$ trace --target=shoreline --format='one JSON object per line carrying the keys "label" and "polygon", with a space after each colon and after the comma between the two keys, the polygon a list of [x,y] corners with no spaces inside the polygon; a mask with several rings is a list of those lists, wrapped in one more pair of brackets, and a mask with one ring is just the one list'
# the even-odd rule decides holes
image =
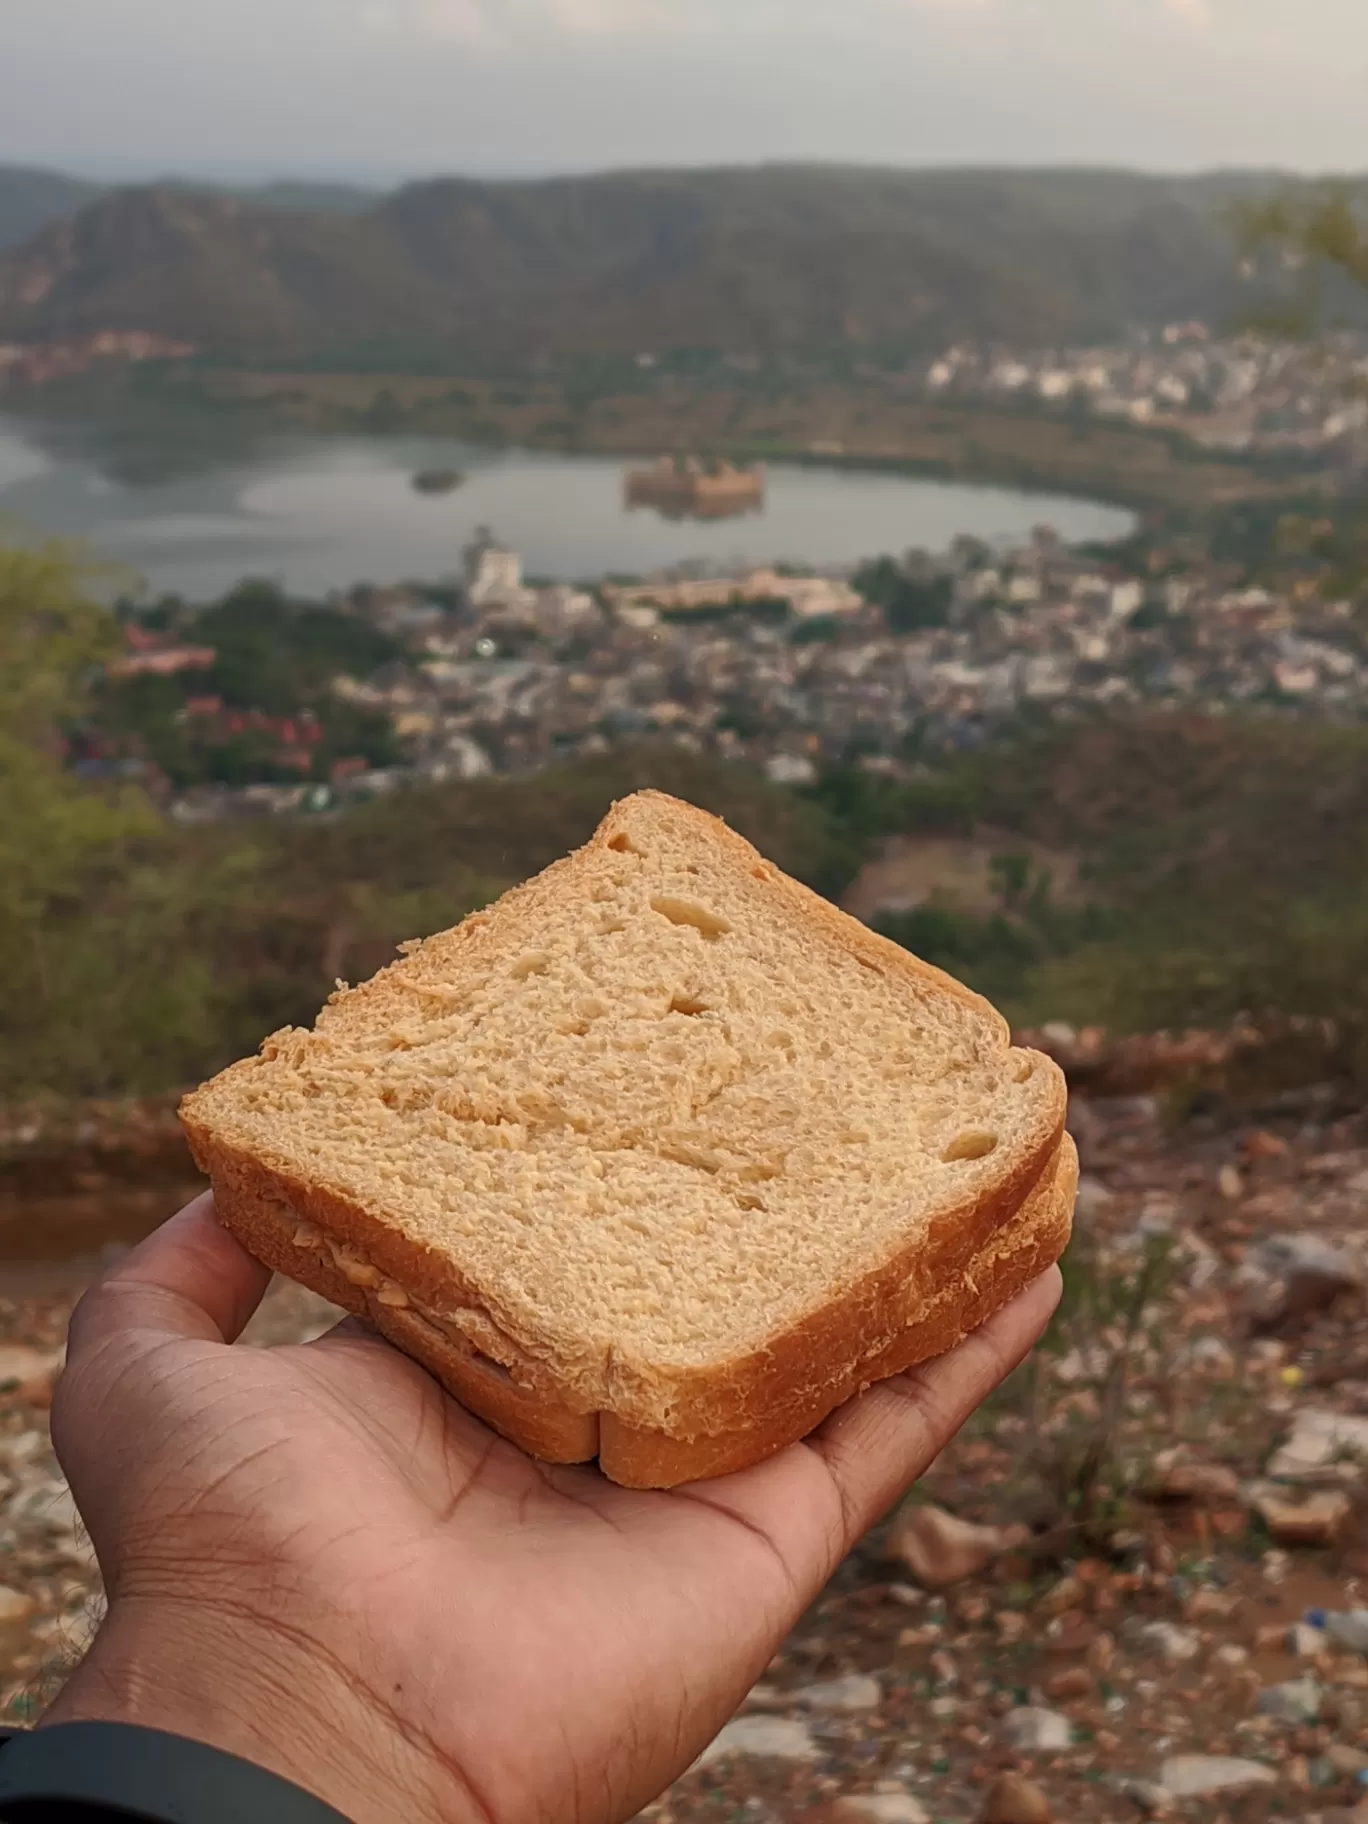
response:
{"label": "shoreline", "polygon": [[1209,451],[1179,432],[1040,411],[955,406],[927,401],[869,381],[815,382],[772,398],[742,388],[702,383],[580,394],[571,380],[535,376],[515,385],[503,379],[191,368],[125,371],[52,385],[37,394],[0,395],[0,414],[34,426],[83,423],[129,439],[156,435],[223,450],[278,435],[448,439],[482,449],[647,461],[681,451],[737,463],[762,461],[842,473],[898,474],[911,479],[1055,494],[1145,515],[1215,511],[1240,504],[1325,494],[1330,478],[1306,466]]}

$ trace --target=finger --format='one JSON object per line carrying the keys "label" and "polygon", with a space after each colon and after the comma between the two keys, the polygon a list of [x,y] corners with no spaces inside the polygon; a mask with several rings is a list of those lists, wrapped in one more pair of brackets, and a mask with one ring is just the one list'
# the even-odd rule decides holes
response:
{"label": "finger", "polygon": [[926,1470],[988,1396],[1018,1367],[1043,1335],[1058,1304],[1063,1282],[1055,1267],[951,1354],[875,1387],[836,1413],[808,1442],[826,1466],[839,1494],[849,1550]]}
{"label": "finger", "polygon": [[263,1298],[272,1276],[216,1221],[212,1194],[206,1193],[169,1221],[92,1287],[78,1307],[72,1321],[71,1342],[73,1354],[115,1332],[136,1329],[161,1335],[225,1343],[236,1341]]}

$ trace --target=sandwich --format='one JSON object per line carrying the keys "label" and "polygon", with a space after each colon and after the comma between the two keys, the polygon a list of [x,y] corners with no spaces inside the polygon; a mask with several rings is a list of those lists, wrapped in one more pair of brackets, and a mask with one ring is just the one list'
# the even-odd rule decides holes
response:
{"label": "sandwich", "polygon": [[286,1029],[184,1101],[181,1116],[197,1163],[213,1182],[218,1217],[260,1261],[368,1321],[502,1436],[550,1464],[592,1463],[623,1487],[664,1488],[739,1471],[800,1440],[860,1390],[954,1348],[1059,1258],[1069,1237],[1078,1174],[1061,1071],[1044,1055],[1013,1047],[1007,1024],[986,1001],[792,881],[719,820],[650,791],[616,805],[588,845],[452,930],[404,947],[400,960],[359,988],[339,987],[311,1030]]}

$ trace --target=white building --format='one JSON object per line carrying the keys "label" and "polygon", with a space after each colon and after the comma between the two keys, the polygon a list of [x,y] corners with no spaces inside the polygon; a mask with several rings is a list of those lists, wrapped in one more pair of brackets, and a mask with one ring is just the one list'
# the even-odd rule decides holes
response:
{"label": "white building", "polygon": [[475,608],[520,603],[524,595],[522,559],[517,553],[500,546],[487,529],[482,527],[464,554],[467,591],[471,603]]}

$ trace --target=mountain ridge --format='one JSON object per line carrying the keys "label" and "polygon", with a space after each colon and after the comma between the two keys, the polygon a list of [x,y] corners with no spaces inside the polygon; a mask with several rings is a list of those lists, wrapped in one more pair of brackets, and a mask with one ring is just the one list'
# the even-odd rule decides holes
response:
{"label": "mountain ridge", "polygon": [[705,170],[652,169],[536,179],[429,178],[374,200],[340,189],[329,207],[309,207],[309,187],[283,184],[250,197],[171,183],[105,192],[46,224],[24,245],[0,256],[0,336],[28,342],[107,329],[149,330],[239,359],[337,356],[382,344],[524,361],[700,349],[765,354],[818,350],[926,350],[958,336],[1044,344],[1104,339],[1179,318],[1236,321],[1242,308],[1230,204],[1305,181],[1238,170],[1175,178],[1095,168],[902,170],[874,167],[778,164]]}

